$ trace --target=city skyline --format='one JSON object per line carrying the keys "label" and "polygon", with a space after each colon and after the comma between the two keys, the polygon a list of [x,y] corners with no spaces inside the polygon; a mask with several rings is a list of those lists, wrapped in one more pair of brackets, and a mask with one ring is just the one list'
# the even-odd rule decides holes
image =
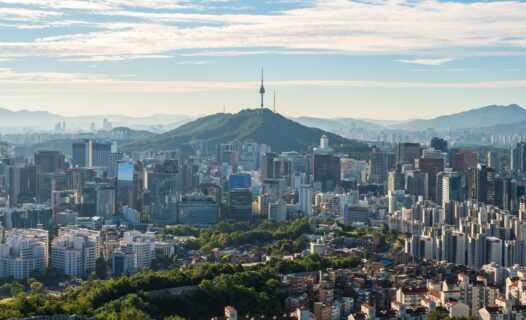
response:
{"label": "city skyline", "polygon": [[521,1],[455,1],[388,1],[384,2],[332,1],[281,1],[277,2],[209,1],[150,1],[147,5],[133,0],[77,1],[0,0],[0,107],[11,109],[44,110],[62,115],[125,114],[138,117],[153,114],[181,114],[198,115],[221,112],[224,105],[228,113],[259,106],[259,71],[265,69],[266,106],[272,108],[272,91],[276,91],[277,111],[289,116],[322,116],[402,120],[414,118],[430,118],[492,104],[505,105],[513,103],[526,105],[526,80],[523,76],[525,57],[526,4]]}

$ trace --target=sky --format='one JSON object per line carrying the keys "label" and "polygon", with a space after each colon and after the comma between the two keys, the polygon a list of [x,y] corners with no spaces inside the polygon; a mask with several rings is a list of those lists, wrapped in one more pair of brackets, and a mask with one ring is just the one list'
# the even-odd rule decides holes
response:
{"label": "sky", "polygon": [[292,116],[349,117],[399,120],[413,118],[429,118],[493,104],[504,105],[516,103],[526,107],[526,1],[340,0],[265,0],[255,1],[216,0],[0,0],[0,108],[42,110],[65,115],[121,114],[132,116],[145,116],[153,114],[178,114],[199,115],[257,107],[260,103],[259,89],[262,68],[266,87],[265,106],[272,108],[275,91],[277,112]]}

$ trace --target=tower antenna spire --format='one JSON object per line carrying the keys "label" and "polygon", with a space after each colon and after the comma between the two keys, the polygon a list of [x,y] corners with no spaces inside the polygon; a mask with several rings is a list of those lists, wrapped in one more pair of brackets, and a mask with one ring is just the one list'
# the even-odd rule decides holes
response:
{"label": "tower antenna spire", "polygon": [[263,68],[261,71],[261,86],[259,92],[261,95],[261,109],[265,108],[264,107],[264,96],[265,92],[264,83],[264,79]]}
{"label": "tower antenna spire", "polygon": [[274,89],[273,94],[273,112],[276,113],[276,92]]}

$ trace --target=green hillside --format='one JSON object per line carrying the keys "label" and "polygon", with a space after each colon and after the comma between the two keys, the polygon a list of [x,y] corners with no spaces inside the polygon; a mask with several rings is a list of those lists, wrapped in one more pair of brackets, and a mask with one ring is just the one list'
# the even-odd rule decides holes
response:
{"label": "green hillside", "polygon": [[367,156],[368,148],[366,144],[352,140],[315,128],[307,127],[284,117],[267,109],[247,109],[236,114],[220,113],[200,118],[173,130],[148,139],[141,140],[122,146],[121,150],[129,152],[136,150],[172,150],[185,143],[195,140],[202,140],[211,147],[217,144],[237,140],[249,139],[261,143],[269,144],[273,151],[279,152],[284,151],[308,151],[313,147],[318,145],[320,137],[324,134],[329,137],[331,145],[336,151],[345,152],[356,158],[363,158]]}

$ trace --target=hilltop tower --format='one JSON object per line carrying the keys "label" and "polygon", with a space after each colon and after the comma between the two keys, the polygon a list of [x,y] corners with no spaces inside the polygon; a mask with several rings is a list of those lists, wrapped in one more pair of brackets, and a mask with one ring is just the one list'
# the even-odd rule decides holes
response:
{"label": "hilltop tower", "polygon": [[263,74],[263,70],[262,68],[261,81],[261,86],[259,92],[261,95],[261,109],[265,108],[264,107],[264,96],[265,92],[264,83]]}

